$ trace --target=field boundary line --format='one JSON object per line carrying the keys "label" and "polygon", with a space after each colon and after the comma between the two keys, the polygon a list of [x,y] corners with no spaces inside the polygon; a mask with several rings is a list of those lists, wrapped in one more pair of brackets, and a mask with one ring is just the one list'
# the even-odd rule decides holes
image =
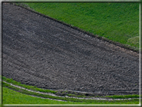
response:
{"label": "field boundary line", "polygon": [[139,49],[137,50],[133,48],[120,43],[116,42],[113,41],[103,37],[96,35],[93,34],[83,30],[77,27],[69,25],[70,24],[66,24],[66,23],[55,19],[51,17],[40,13],[35,11],[29,7],[27,7],[21,4],[16,5],[15,2],[9,2],[7,1],[2,3],[10,3],[12,5],[20,7],[25,9],[40,16],[44,17],[59,23],[73,29],[83,33],[86,34],[91,37],[96,38],[105,42],[107,42],[114,45],[127,50],[130,51],[136,52],[138,54],[139,53]]}
{"label": "field boundary line", "polygon": [[[80,97],[70,97],[66,95],[66,96],[58,96],[59,95],[53,94],[53,93],[40,92],[40,91],[31,90],[17,85],[15,85],[11,83],[8,83],[9,82],[3,81],[5,83],[12,86],[12,87],[19,88],[19,89],[25,90],[30,92],[38,93],[38,94],[43,94],[43,95],[50,95],[50,96],[54,96],[54,97],[62,97],[63,98],[85,99],[85,100],[108,100],[108,101],[114,101],[114,100],[132,100],[132,99],[138,99],[138,98],[115,98],[115,99],[112,98],[90,97],[90,98],[83,98],[83,97],[81,98]],[[41,97],[41,98],[44,98],[44,97],[41,97],[41,96],[31,95],[31,96],[35,96],[35,97]],[[61,100],[61,101],[64,101],[64,100]],[[46,99],[46,98],[45,98]],[[49,99],[50,99],[50,98]],[[56,100],[56,99],[55,99]],[[60,99],[59,100],[60,100]]]}

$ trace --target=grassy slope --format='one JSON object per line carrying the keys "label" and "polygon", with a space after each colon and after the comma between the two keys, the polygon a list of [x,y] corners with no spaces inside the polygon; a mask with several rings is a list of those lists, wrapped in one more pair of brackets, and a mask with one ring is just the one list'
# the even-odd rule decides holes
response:
{"label": "grassy slope", "polygon": [[124,44],[129,45],[132,47],[136,47],[137,49],[139,46],[139,42],[138,44],[139,38],[139,4],[137,3],[26,3],[28,6],[36,11],[54,18],[56,19],[77,27],[93,34],[96,35],[102,36],[111,40],[117,42]]}

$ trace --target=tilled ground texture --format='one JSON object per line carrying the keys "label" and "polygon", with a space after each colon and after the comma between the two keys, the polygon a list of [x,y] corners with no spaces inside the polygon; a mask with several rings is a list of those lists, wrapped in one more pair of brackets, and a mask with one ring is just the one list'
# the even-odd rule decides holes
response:
{"label": "tilled ground texture", "polygon": [[11,4],[7,4],[3,3],[3,25],[2,32],[3,30],[2,41],[2,45],[3,70],[2,75],[8,78],[11,78],[22,83],[48,89],[65,90],[72,90],[76,91],[89,92],[93,93],[97,95],[126,94],[138,94],[139,80],[139,62],[138,53],[133,52],[114,45],[112,44],[88,35],[84,33],[65,25],[55,21],[32,12],[20,7]]}

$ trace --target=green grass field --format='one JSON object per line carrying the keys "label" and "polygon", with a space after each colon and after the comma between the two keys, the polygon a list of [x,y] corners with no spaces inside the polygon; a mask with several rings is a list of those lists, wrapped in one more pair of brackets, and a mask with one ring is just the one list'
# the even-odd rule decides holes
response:
{"label": "green grass field", "polygon": [[61,21],[63,22],[79,28],[86,31],[99,36],[104,37],[115,42],[118,42],[137,49],[139,48],[139,4],[137,3],[24,3],[27,5],[32,9],[38,12],[46,15]]}

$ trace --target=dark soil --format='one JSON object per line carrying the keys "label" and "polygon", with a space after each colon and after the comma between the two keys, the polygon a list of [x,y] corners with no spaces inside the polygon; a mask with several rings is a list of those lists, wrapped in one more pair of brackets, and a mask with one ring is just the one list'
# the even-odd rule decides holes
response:
{"label": "dark soil", "polygon": [[2,20],[3,25],[2,30],[2,62],[3,70],[2,75],[8,78],[11,78],[17,81],[25,84],[30,85],[36,86],[42,88],[60,90],[67,90],[80,91],[84,92],[93,93],[97,95],[128,94],[138,94],[139,89],[139,60],[138,53],[116,46],[112,44],[99,39],[88,35],[83,32],[77,30],[58,22],[30,11],[21,7],[3,3]]}

